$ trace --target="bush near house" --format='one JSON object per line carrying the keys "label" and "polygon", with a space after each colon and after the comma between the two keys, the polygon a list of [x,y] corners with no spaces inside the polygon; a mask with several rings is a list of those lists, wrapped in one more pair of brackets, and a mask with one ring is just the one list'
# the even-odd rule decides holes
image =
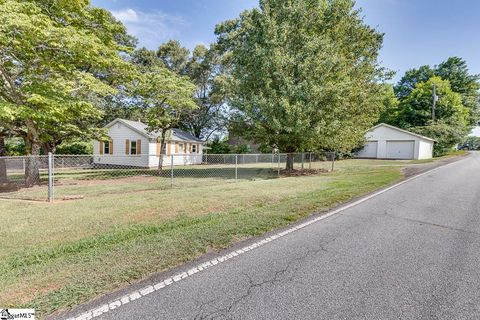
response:
{"label": "bush near house", "polygon": [[77,141],[73,141],[71,142],[67,142],[60,144],[57,148],[56,152],[57,154],[66,155],[86,155],[93,154],[93,146],[91,142]]}

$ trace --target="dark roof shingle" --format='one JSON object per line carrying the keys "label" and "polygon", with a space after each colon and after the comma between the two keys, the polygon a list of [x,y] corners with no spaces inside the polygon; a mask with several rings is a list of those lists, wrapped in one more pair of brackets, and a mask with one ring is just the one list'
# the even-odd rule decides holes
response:
{"label": "dark roof shingle", "polygon": [[[146,137],[154,139],[160,137],[160,132],[149,132],[147,129],[147,125],[141,122],[117,118],[105,127],[109,127],[118,121],[123,123]],[[187,132],[177,128],[171,130],[172,134],[171,139],[173,140],[186,141],[190,141],[203,142],[202,140]]]}

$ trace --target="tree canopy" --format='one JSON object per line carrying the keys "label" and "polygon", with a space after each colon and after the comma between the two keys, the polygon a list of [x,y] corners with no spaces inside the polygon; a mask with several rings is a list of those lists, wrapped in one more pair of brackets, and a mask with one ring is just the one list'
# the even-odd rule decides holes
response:
{"label": "tree canopy", "polygon": [[[443,80],[439,77],[433,77],[426,82],[419,83],[411,93],[401,104],[404,107],[401,112],[398,119],[402,123],[411,126],[411,130],[415,132],[435,139],[434,155],[439,156],[447,153],[455,145],[463,140],[463,137],[472,129],[469,125],[469,109],[462,104],[462,99],[461,95],[452,91],[450,85],[449,81]],[[435,121],[432,120],[432,87],[434,83],[437,89],[437,93],[441,98],[438,100],[435,111]]]}
{"label": "tree canopy", "polygon": [[[431,137],[437,140],[434,151],[435,155],[444,154],[456,144],[461,142],[465,136],[478,121],[480,117],[480,77],[469,73],[466,62],[458,57],[451,57],[434,67],[426,66],[409,70],[394,87],[395,97],[388,93],[384,101],[385,108],[380,117],[380,122],[384,122],[420,133]],[[433,90],[434,85],[439,99],[436,103],[435,112],[435,121],[432,120]]]}
{"label": "tree canopy", "polygon": [[413,126],[426,126],[432,119],[432,89],[434,84],[436,87],[436,94],[440,97],[435,108],[435,119],[442,120],[446,123],[459,128],[468,128],[469,109],[462,104],[462,98],[460,94],[455,92],[451,89],[450,82],[439,77],[433,77],[427,81],[417,84],[415,88],[411,92],[401,103],[402,108],[396,120],[402,127]]}
{"label": "tree canopy", "polygon": [[[354,8],[354,1],[301,0],[293,1],[262,0],[259,7],[242,13],[239,18],[217,25],[218,45],[228,59],[231,71],[229,104],[235,109],[244,124],[244,135],[258,143],[270,145],[282,152],[292,152],[323,149],[342,151],[350,150],[361,142],[365,132],[377,119],[382,107],[381,88],[378,83],[384,76],[384,71],[378,64],[378,53],[382,44],[383,35],[364,23],[361,12]],[[291,169],[291,163],[287,162],[287,169]]]}
{"label": "tree canopy", "polygon": [[[142,110],[142,118],[147,125],[147,130],[151,132],[160,132],[159,142],[162,155],[165,144],[166,134],[168,130],[178,127],[183,116],[188,112],[197,108],[193,98],[195,87],[186,77],[178,75],[168,69],[152,51],[142,48],[133,54],[132,60],[138,70],[138,74],[129,86],[127,90],[129,94],[129,101],[138,107]],[[163,157],[159,157],[159,169],[162,169],[163,161]]]}
{"label": "tree canopy", "polygon": [[167,68],[174,72],[178,74],[185,75],[189,57],[190,52],[187,48],[183,47],[177,40],[171,40],[161,45],[160,45],[157,51],[157,56],[163,63]]}
{"label": "tree canopy", "polygon": [[[126,34],[125,27],[113,18],[108,11],[90,6],[88,2],[83,0],[62,1],[44,0],[25,1],[3,0],[0,4],[0,79],[0,114],[14,114],[14,122],[3,122],[3,126],[7,126],[23,137],[29,154],[39,155],[42,142],[47,143],[72,134],[81,135],[90,132],[83,127],[92,119],[101,115],[91,102],[97,97],[115,93],[115,85],[131,73],[131,66],[121,58],[120,52],[129,52],[135,41]],[[29,167],[30,172],[27,176],[27,184],[32,184],[38,174],[38,168],[34,165]],[[58,128],[54,134],[49,129]]]}
{"label": "tree canopy", "polygon": [[422,66],[417,69],[408,70],[395,87],[396,96],[401,100],[406,99],[416,87],[419,84],[427,81],[436,76],[449,82],[452,91],[461,95],[462,104],[469,109],[469,124],[474,125],[478,120],[480,116],[480,81],[480,75],[470,75],[466,61],[458,57],[450,57],[445,61],[434,67],[427,66]]}
{"label": "tree canopy", "polygon": [[197,45],[192,52],[185,48],[177,41],[171,40],[161,45],[157,51],[157,55],[166,67],[177,74],[188,77],[196,86],[194,94],[195,101],[198,107],[184,114],[180,122],[180,127],[197,137],[206,140],[210,138],[213,134],[225,129],[227,120],[226,114],[227,112],[225,104],[227,92],[227,88],[224,73],[221,54],[216,50],[215,46],[208,48],[203,45]]}

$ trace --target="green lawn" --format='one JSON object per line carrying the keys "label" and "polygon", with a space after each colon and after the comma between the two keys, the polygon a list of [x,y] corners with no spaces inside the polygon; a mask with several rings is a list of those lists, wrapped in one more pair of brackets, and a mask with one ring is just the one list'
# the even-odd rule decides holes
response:
{"label": "green lawn", "polygon": [[[2,237],[0,250],[0,305],[8,307],[28,306],[36,309],[41,316],[72,307],[100,295],[146,277],[156,272],[163,271],[196,258],[207,252],[219,250],[239,241],[291,223],[316,211],[321,211],[394,182],[402,178],[401,168],[408,162],[399,161],[345,160],[337,162],[335,171],[312,176],[269,179],[278,173],[272,168],[244,168],[250,170],[262,170],[252,175],[240,175],[238,183],[222,183],[216,178],[195,179],[189,176],[177,180],[187,188],[170,188],[160,182],[161,178],[152,176],[133,181],[124,178],[104,180],[105,185],[96,180],[94,184],[75,184],[63,186],[68,194],[82,193],[86,199],[71,201],[58,201],[53,204],[12,200],[0,200],[0,233]],[[229,177],[224,182],[235,181]]]}

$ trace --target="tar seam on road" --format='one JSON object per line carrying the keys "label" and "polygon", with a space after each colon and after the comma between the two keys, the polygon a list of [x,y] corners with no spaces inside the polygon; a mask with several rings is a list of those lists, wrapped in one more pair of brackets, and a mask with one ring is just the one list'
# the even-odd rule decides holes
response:
{"label": "tar seam on road", "polygon": [[155,284],[150,285],[139,290],[136,290],[118,299],[102,305],[96,308],[90,310],[79,315],[68,318],[66,320],[87,320],[95,318],[124,305],[160,290],[195,274],[207,269],[262,246],[270,242],[283,237],[293,232],[297,231],[331,216],[351,208],[411,181],[431,173],[441,168],[444,168],[460,161],[458,161],[448,163],[411,177],[389,187],[380,190],[355,201],[340,207],[318,217],[309,220],[280,232],[237,250],[232,251],[227,254],[220,256],[201,264],[182,273],[175,275]]}

